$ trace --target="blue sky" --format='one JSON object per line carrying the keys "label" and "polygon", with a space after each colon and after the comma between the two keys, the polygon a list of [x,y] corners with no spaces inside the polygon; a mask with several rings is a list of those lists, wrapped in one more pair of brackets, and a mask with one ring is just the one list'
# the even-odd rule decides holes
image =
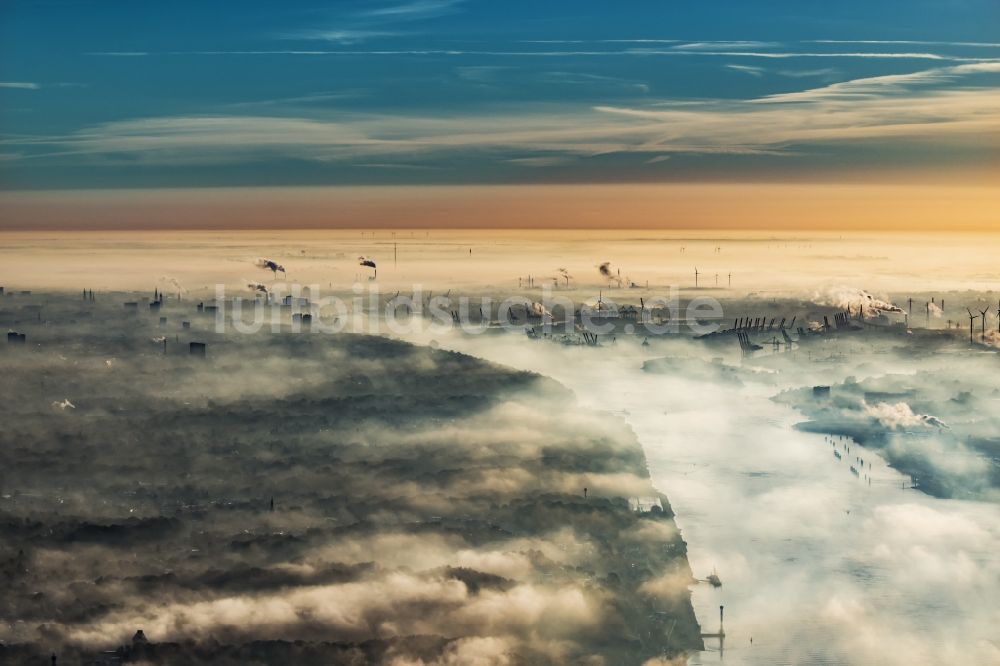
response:
{"label": "blue sky", "polygon": [[459,0],[354,0],[327,2],[0,1],[0,187],[8,190],[253,185],[751,181],[819,181],[977,178],[997,166],[1000,131],[1000,6],[995,0],[855,1],[567,2]]}

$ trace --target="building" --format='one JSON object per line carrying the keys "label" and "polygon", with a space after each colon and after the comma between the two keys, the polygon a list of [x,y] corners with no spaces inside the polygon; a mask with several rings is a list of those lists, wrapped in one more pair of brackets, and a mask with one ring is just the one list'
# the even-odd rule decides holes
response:
{"label": "building", "polygon": [[663,507],[659,497],[633,497],[629,499],[629,505],[631,510],[638,513],[663,512]]}

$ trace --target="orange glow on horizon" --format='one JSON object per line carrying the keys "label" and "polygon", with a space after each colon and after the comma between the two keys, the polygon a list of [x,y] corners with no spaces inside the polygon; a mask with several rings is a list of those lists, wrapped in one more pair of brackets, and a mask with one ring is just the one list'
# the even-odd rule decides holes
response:
{"label": "orange glow on horizon", "polygon": [[247,188],[6,192],[0,195],[0,230],[30,230],[311,229],[584,229],[588,230],[653,229],[859,231],[945,231],[992,232],[1000,230],[1000,188],[994,185],[732,184],[653,184],[645,185],[597,185]]}

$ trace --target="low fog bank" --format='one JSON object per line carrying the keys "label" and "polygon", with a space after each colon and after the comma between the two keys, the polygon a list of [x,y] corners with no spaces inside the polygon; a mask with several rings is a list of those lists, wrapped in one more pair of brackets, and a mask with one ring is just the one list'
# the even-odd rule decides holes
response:
{"label": "low fog bank", "polygon": [[909,478],[913,487],[937,497],[972,499],[1000,502],[1000,419],[996,411],[1000,390],[990,378],[983,376],[981,362],[968,359],[952,359],[935,369],[924,369],[921,363],[914,363],[914,374],[898,375],[894,374],[859,381],[852,377],[831,387],[829,397],[818,397],[810,388],[793,391],[778,397],[808,416],[810,420],[799,425],[803,430],[831,434],[873,449]]}
{"label": "low fog bank", "polygon": [[[735,331],[698,339],[690,335],[602,337],[597,345],[577,345],[539,336],[435,335],[443,346],[551,376],[575,391],[583,405],[615,413],[630,424],[644,447],[654,485],[669,489],[695,576],[703,581],[716,570],[723,586],[701,583],[694,588],[693,602],[704,629],[716,632],[719,605],[725,605],[725,643],[705,637],[707,650],[691,657],[690,664],[882,663],[897,666],[998,662],[1000,654],[995,628],[1000,620],[995,601],[1000,589],[1000,505],[996,502],[995,453],[980,443],[994,438],[996,393],[991,370],[998,358],[987,346],[968,343],[968,330],[895,325],[878,317],[852,318],[837,326],[838,305],[799,299],[743,299],[722,301],[729,319],[767,315],[764,327],[747,333],[756,349],[744,354]],[[796,316],[805,324],[788,329],[790,345],[770,319]],[[881,436],[861,444],[844,434],[854,425]],[[811,414],[828,411],[822,422]]]}
{"label": "low fog bank", "polygon": [[[730,298],[753,293],[764,299],[776,294],[805,297],[861,289],[913,299],[920,313],[932,294],[949,300],[942,322],[952,315],[962,292],[996,289],[995,237],[956,234],[745,232],[695,230],[633,230],[618,228],[612,231],[530,230],[295,230],[60,233],[0,232],[0,265],[4,266],[3,284],[9,290],[30,289],[71,290],[86,287],[101,291],[151,289],[159,277],[172,276],[193,296],[208,298],[220,282],[232,290],[243,290],[249,280],[270,281],[272,274],[253,266],[263,256],[288,270],[278,275],[293,282],[348,288],[352,281],[365,281],[372,272],[358,265],[358,256],[373,259],[378,265],[378,282],[386,292],[422,285],[425,291],[466,290],[511,291],[522,286],[558,285],[579,302],[613,286],[597,270],[607,261],[631,293],[650,299],[671,287]],[[176,290],[161,284],[172,295]]]}
{"label": "low fog bank", "polygon": [[[626,424],[605,414],[585,411],[556,383],[454,353],[361,335],[220,334],[185,301],[167,304],[153,314],[109,297],[95,303],[76,296],[35,294],[4,302],[5,323],[26,335],[24,343],[8,342],[0,352],[4,422],[0,435],[0,578],[0,656],[6,662],[38,663],[56,652],[62,665],[102,659],[149,663],[389,664],[664,663],[702,645],[688,590],[692,577],[670,505],[650,484],[642,450]],[[192,341],[208,343],[205,358],[188,352]]]}
{"label": "low fog bank", "polygon": [[[683,374],[686,378],[771,396],[779,403],[792,406],[807,419],[796,426],[803,431],[831,435],[868,446],[908,478],[907,484],[935,497],[1000,502],[1000,389],[993,378],[1000,361],[994,333],[986,327],[1000,325],[995,316],[987,314],[987,322],[977,322],[972,336],[953,319],[945,319],[930,295],[926,296],[927,316],[909,316],[908,301],[875,296],[861,290],[831,289],[814,295],[815,301],[797,299],[729,299],[721,303],[728,317],[716,333],[691,337],[665,354],[652,353],[643,370],[664,375]],[[992,293],[966,294],[957,302],[969,302],[981,312]],[[956,304],[947,309],[955,316]]]}

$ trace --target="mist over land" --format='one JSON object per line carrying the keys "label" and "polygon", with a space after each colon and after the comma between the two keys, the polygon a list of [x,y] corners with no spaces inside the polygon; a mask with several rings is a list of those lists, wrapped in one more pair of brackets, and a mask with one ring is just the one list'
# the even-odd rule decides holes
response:
{"label": "mist over land", "polygon": [[[623,423],[579,410],[567,390],[534,374],[512,371],[468,357],[368,336],[216,335],[213,318],[192,316],[194,301],[156,309],[168,322],[124,308],[117,295],[93,304],[71,296],[12,296],[3,309],[7,323],[29,330],[30,342],[4,348],[3,508],[4,558],[3,654],[28,664],[52,652],[74,664],[129,643],[117,658],[157,663],[629,663],[697,648],[701,643],[687,588],[692,578],[668,502],[651,487],[640,447]],[[186,342],[193,335],[209,344],[209,358],[191,357]],[[655,501],[653,510],[636,514],[628,500]],[[130,644],[139,628],[150,643]]]}
{"label": "mist over land", "polygon": [[[933,663],[995,661],[1000,539],[995,364],[996,300],[988,245],[960,238],[746,234],[525,235],[385,232],[294,233],[127,237],[8,235],[0,255],[8,268],[0,324],[27,337],[3,348],[3,491],[5,600],[2,645],[15,661],[60,653],[71,664],[123,646],[114,658],[157,663],[662,663]],[[393,330],[381,323],[396,292],[472,300],[470,330],[414,314],[411,328]],[[584,312],[618,307],[592,345],[578,327]],[[261,330],[244,334],[234,321],[234,298],[242,299],[244,327],[265,303]],[[689,304],[707,296],[719,299],[721,314],[690,317]],[[320,304],[319,294],[336,296],[355,309],[341,315]],[[966,308],[989,311],[970,339]],[[965,261],[947,273],[943,244]],[[720,604],[726,606],[724,643],[716,634]],[[205,359],[189,354],[191,341],[208,343]],[[677,304],[652,308],[675,285]],[[690,324],[711,324],[715,333],[695,333]],[[165,294],[160,308],[148,307],[154,291]],[[512,295],[529,304],[500,307]],[[311,328],[295,314],[313,313]],[[674,317],[681,327],[656,329]]]}

